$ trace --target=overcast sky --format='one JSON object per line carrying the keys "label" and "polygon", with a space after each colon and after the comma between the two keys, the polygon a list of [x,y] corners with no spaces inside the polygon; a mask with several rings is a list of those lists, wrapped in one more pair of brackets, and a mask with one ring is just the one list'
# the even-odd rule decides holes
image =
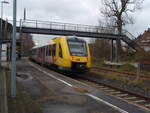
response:
{"label": "overcast sky", "polygon": [[[27,19],[51,21],[62,22],[74,23],[83,24],[94,25],[98,25],[98,21],[99,19],[103,21],[102,19],[102,15],[100,14],[101,4],[101,0],[16,0],[18,1],[17,14],[17,19],[23,18],[23,11],[25,7],[26,9],[27,15]],[[134,15],[135,23],[134,25],[129,25],[125,28],[135,36],[137,36],[145,30],[150,27],[150,0],[145,0],[143,4],[143,8],[141,11],[137,11]],[[11,4],[5,4],[4,9],[4,18],[12,19],[12,1],[14,0],[6,0]],[[38,37],[40,36],[34,35],[34,37]]]}

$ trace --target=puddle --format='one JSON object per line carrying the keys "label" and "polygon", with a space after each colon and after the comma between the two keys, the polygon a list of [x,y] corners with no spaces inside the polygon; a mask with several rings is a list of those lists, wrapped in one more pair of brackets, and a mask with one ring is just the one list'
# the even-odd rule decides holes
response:
{"label": "puddle", "polygon": [[17,73],[17,78],[24,80],[32,79],[32,76],[26,73]]}

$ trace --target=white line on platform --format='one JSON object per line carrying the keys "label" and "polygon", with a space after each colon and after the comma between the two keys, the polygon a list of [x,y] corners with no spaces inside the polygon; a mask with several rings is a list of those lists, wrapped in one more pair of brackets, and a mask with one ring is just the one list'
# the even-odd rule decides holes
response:
{"label": "white line on platform", "polygon": [[[122,113],[128,113],[128,112],[110,103],[106,101],[91,94],[88,93],[84,94],[98,101],[102,102],[107,105],[113,108]],[[73,85],[63,80],[58,78],[47,72],[39,68],[33,64],[29,62],[29,64],[40,71],[53,78],[71,87],[73,87]]]}
{"label": "white line on platform", "polygon": [[56,77],[49,73],[45,71],[44,71],[33,64],[32,65],[29,61],[30,65],[31,65],[35,68],[49,76],[67,85],[71,87],[74,86],[69,83],[63,80]]}
{"label": "white line on platform", "polygon": [[107,105],[117,110],[122,113],[129,113],[127,111],[123,110],[120,108],[116,106],[112,105],[112,104],[105,101],[104,100],[93,95],[88,93],[86,93],[86,95],[98,101],[102,102]]}

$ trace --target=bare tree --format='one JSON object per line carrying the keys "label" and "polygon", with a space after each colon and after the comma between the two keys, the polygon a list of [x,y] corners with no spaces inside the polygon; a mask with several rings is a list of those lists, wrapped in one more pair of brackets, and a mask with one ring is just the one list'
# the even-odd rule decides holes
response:
{"label": "bare tree", "polygon": [[108,18],[112,21],[113,21],[114,24],[117,28],[119,33],[123,32],[122,31],[123,24],[124,25],[129,24],[133,24],[134,22],[133,17],[129,14],[133,13],[138,10],[142,8],[141,5],[142,7],[141,3],[142,4],[144,0],[102,0],[103,8],[101,9],[101,13],[107,18]]}
{"label": "bare tree", "polygon": [[93,48],[92,46],[91,52],[93,53],[92,56],[94,56],[96,58],[102,58],[100,59],[105,58],[107,60],[109,60],[110,46],[110,44],[108,39],[96,39],[94,44],[93,42]]}
{"label": "bare tree", "polygon": [[34,45],[33,36],[32,35],[27,33],[24,33],[20,35],[21,47],[21,54],[26,56],[30,54],[29,52]]}

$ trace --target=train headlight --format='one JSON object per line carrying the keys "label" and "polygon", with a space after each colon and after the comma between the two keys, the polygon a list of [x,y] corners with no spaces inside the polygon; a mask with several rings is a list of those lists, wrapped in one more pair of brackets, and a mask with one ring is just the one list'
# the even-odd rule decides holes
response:
{"label": "train headlight", "polygon": [[86,59],[87,63],[88,61],[88,56]]}
{"label": "train headlight", "polygon": [[70,60],[73,60],[73,57],[71,55]]}

